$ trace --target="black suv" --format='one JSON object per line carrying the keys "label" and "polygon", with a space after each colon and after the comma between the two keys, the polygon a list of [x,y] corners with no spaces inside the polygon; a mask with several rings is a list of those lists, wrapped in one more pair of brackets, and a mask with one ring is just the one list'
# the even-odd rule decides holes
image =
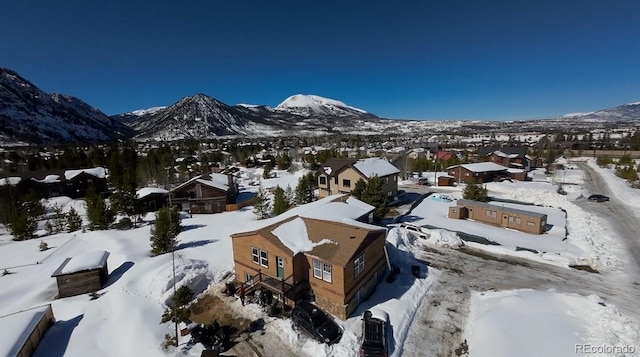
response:
{"label": "black suv", "polygon": [[595,194],[588,197],[589,202],[590,201],[603,202],[609,201],[609,197],[599,194]]}
{"label": "black suv", "polygon": [[388,357],[387,335],[388,331],[388,315],[386,312],[379,310],[366,310],[363,316],[363,339],[360,351],[360,356],[369,357]]}
{"label": "black suv", "polygon": [[342,331],[338,325],[331,319],[328,314],[312,303],[305,301],[298,301],[292,311],[291,318],[294,326],[304,331],[312,337],[322,343],[332,344],[338,342],[342,336]]}

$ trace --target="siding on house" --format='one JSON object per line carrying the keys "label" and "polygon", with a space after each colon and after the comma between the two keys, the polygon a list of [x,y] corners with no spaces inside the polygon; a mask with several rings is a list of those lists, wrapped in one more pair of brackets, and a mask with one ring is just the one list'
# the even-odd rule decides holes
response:
{"label": "siding on house", "polygon": [[448,217],[459,219],[467,218],[493,225],[512,229],[528,233],[537,234],[543,234],[546,229],[547,215],[541,213],[499,206],[476,201],[466,200],[457,200],[457,206],[450,207]]}
{"label": "siding on house", "polygon": [[[386,234],[384,229],[359,223],[354,225],[308,218],[302,218],[307,230],[308,238],[313,242],[319,242],[326,238],[332,242],[317,245],[310,251],[295,254],[280,241],[272,232],[277,227],[300,217],[294,216],[256,231],[236,234],[232,235],[236,280],[245,281],[248,274],[254,276],[260,272],[273,277],[277,276],[276,256],[284,257],[284,279],[293,276],[292,282],[296,288],[294,293],[287,296],[285,303],[292,303],[306,295],[313,296],[317,304],[329,312],[342,319],[346,319],[355,309],[358,304],[371,293],[382,277],[386,268],[384,249]],[[268,258],[268,266],[253,261],[252,247],[265,252]],[[364,264],[356,277],[354,260],[364,256]],[[317,274],[313,263],[320,264],[321,272]],[[325,266],[330,268],[330,278],[325,272]]]}

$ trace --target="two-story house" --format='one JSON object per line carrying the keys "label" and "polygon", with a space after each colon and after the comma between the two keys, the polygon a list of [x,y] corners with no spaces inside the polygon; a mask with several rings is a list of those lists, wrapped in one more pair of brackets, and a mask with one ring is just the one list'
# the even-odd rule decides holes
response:
{"label": "two-story house", "polygon": [[522,146],[516,146],[512,147],[483,147],[478,149],[478,160],[492,162],[507,167],[521,169],[529,171],[530,167],[530,158],[526,153],[526,147]]}
{"label": "two-story house", "polygon": [[331,158],[318,170],[318,178],[319,196],[320,198],[332,195],[346,193],[350,193],[355,186],[356,182],[361,179],[366,182],[375,176],[377,176],[382,179],[383,189],[389,200],[393,200],[397,195],[398,178],[399,170],[384,158],[370,158],[359,160],[335,158]]}
{"label": "two-story house", "polygon": [[170,190],[171,205],[178,206],[180,210],[187,211],[194,213],[218,213],[226,210],[226,204],[230,203],[234,203],[238,195],[238,187],[234,180],[233,176],[215,173],[211,173],[195,177]]}
{"label": "two-story house", "polygon": [[352,198],[346,200],[339,196],[331,196],[311,204],[292,209],[285,214],[277,217],[277,221],[270,220],[266,226],[256,230],[233,234],[232,239],[236,279],[243,283],[247,292],[258,287],[272,291],[285,305],[292,306],[299,299],[311,299],[327,311],[342,319],[346,319],[366,297],[372,293],[377,283],[383,278],[387,265],[384,249],[386,237],[386,228],[355,221],[356,217],[366,217],[373,207]]}

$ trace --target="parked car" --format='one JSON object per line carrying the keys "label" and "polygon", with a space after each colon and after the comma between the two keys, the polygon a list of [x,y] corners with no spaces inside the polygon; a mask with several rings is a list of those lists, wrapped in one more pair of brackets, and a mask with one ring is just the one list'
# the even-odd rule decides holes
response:
{"label": "parked car", "polygon": [[366,310],[363,316],[363,334],[360,352],[360,356],[369,357],[388,357],[388,352],[387,336],[388,332],[388,322],[389,318],[387,312],[377,309]]}
{"label": "parked car", "polygon": [[323,311],[317,306],[310,302],[301,300],[297,302],[291,314],[292,323],[297,328],[302,330],[313,338],[322,343],[332,344],[338,342],[342,336],[342,330],[337,324],[327,313]]}
{"label": "parked car", "polygon": [[600,202],[604,202],[609,201],[609,197],[599,194],[594,194],[590,196],[589,195],[588,200],[591,201]]}

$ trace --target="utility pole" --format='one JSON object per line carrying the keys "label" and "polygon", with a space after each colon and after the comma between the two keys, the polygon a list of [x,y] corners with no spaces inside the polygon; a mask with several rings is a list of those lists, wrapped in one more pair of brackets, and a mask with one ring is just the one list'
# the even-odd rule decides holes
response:
{"label": "utility pole", "polygon": [[[176,284],[176,279],[175,256],[175,240],[173,236],[172,238],[173,232],[172,221],[173,207],[171,201],[171,192],[172,191],[168,190],[169,216],[169,228],[167,232],[171,237],[171,246],[172,262],[173,284],[173,308],[174,316],[175,336],[176,348],[178,345],[178,327],[177,308],[175,299],[177,295]],[[169,180],[169,170],[167,170],[167,177]]]}

